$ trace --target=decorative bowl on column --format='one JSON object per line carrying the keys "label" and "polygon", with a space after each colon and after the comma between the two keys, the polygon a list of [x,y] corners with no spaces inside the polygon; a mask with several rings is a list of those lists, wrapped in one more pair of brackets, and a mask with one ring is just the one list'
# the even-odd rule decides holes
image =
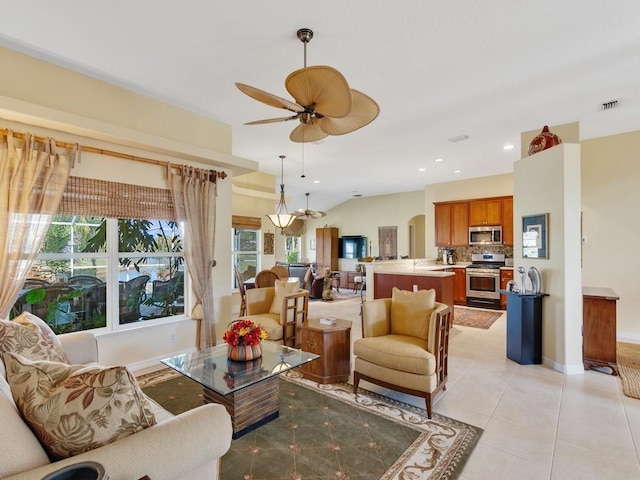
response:
{"label": "decorative bowl on column", "polygon": [[528,154],[530,156],[552,147],[560,144],[562,141],[557,135],[549,131],[548,126],[544,126],[540,134],[533,138],[529,145]]}

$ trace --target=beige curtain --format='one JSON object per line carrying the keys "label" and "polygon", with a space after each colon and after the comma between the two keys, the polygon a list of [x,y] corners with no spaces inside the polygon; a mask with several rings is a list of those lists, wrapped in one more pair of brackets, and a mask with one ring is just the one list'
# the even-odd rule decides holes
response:
{"label": "beige curtain", "polygon": [[202,308],[202,314],[192,314],[193,318],[198,321],[196,348],[206,348],[216,344],[215,320],[214,315],[214,299],[212,287],[213,268],[216,263],[214,259],[217,182],[217,175],[215,171],[198,169],[184,166],[179,173],[170,172],[170,181],[177,219],[185,224],[185,239],[184,252],[185,260],[192,282],[192,286],[198,302],[195,309]]}
{"label": "beige curtain", "polygon": [[43,242],[53,217],[56,213],[72,166],[79,154],[79,149],[77,144],[68,155],[57,154],[55,140],[47,138],[43,143],[38,143],[33,135],[27,133],[21,146],[10,131],[0,145],[0,318],[7,318]]}

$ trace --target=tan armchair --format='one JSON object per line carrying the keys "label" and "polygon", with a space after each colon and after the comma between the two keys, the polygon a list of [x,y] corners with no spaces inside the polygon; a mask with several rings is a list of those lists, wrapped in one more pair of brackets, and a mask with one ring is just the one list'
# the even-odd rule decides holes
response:
{"label": "tan armchair", "polygon": [[299,288],[297,282],[289,284],[290,292],[277,292],[279,288],[277,283],[275,287],[265,287],[246,290],[246,305],[247,313],[243,318],[250,319],[262,326],[268,333],[268,340],[280,342],[287,346],[294,347],[300,343],[298,338],[297,327],[307,321],[309,292]]}
{"label": "tan armchair", "polygon": [[428,419],[432,417],[432,407],[433,397],[441,390],[445,390],[448,371],[448,359],[449,323],[450,311],[447,305],[435,301],[435,290],[423,290],[416,292],[409,292],[393,288],[393,297],[368,301],[363,304],[362,327],[362,338],[354,342],[355,365],[354,370],[354,389],[356,393],[361,379],[390,389],[425,398]]}

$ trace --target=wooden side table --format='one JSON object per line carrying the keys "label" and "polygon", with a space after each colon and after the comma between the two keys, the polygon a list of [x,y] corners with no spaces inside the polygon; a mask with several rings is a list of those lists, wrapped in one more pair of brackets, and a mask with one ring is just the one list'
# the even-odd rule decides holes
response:
{"label": "wooden side table", "polygon": [[619,298],[617,294],[609,288],[583,287],[583,361],[585,370],[593,369],[606,373],[617,375],[617,338],[616,315],[616,303]]}
{"label": "wooden side table", "polygon": [[309,319],[306,323],[299,327],[301,331],[301,350],[320,355],[318,359],[300,366],[303,377],[323,384],[343,382],[347,382],[350,372],[350,336],[352,321],[336,319],[336,325],[327,325],[320,323],[320,319]]}

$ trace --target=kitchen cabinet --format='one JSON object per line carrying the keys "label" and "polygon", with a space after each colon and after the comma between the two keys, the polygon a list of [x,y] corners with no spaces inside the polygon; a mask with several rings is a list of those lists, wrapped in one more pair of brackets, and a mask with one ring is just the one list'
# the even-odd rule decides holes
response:
{"label": "kitchen cabinet", "polygon": [[469,217],[468,222],[469,226],[496,225],[502,225],[502,200],[499,198],[489,198],[469,201]]}
{"label": "kitchen cabinet", "polygon": [[466,305],[466,268],[456,267],[452,269],[455,275],[454,280],[454,304],[459,305]]}
{"label": "kitchen cabinet", "polygon": [[301,333],[301,348],[305,351],[320,355],[319,359],[304,364],[300,368],[303,377],[322,384],[343,382],[347,382],[350,372],[350,334],[352,322],[347,320],[336,319],[336,325],[327,325],[320,323],[319,319],[310,319],[300,327]]}
{"label": "kitchen cabinet", "polygon": [[502,204],[502,216],[503,238],[503,244],[512,246],[514,243],[514,233],[513,210],[513,197],[506,197],[501,200]]}
{"label": "kitchen cabinet", "polygon": [[[513,280],[514,276],[513,269],[500,269],[500,290],[504,291],[507,289],[507,285],[509,281]],[[505,294],[501,294],[500,299],[501,309],[506,311],[507,305],[507,298]]]}
{"label": "kitchen cabinet", "polygon": [[617,374],[617,354],[616,303],[619,298],[615,292],[609,288],[583,287],[583,359],[584,367],[587,371],[593,367],[603,367],[611,369],[611,373]]}
{"label": "kitchen cabinet", "polygon": [[354,281],[355,277],[361,275],[361,273],[353,271],[340,271],[340,285],[339,283],[340,288],[347,290],[354,290]]}
{"label": "kitchen cabinet", "polygon": [[435,238],[437,246],[468,246],[468,202],[447,202],[435,203]]}
{"label": "kitchen cabinet", "polygon": [[334,227],[326,227],[324,228],[316,228],[316,251],[317,275],[324,276],[325,269],[328,268],[332,271],[338,271],[338,244],[339,240],[338,235],[338,228]]}

